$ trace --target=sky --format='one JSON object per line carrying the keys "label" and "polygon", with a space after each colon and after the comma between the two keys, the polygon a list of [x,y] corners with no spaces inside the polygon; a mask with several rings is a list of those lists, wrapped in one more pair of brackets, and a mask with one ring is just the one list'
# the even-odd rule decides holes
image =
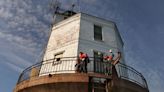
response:
{"label": "sky", "polygon": [[[164,50],[162,49],[164,46],[164,10],[164,0],[79,0],[80,3],[78,7],[77,0],[59,0],[64,8],[71,9],[71,4],[74,3],[76,4],[75,9],[76,11],[80,11],[89,14],[102,18],[116,22],[118,28],[122,38],[124,42],[124,51],[126,63],[142,73],[147,80],[150,92],[163,92],[164,88],[162,85],[164,85],[164,67],[163,69],[164,61]],[[40,61],[43,52],[47,42],[50,31],[50,25],[52,22],[52,11],[49,4],[52,0],[0,0],[0,73],[0,92],[11,92],[15,86],[18,79],[19,75],[24,69],[33,64]]]}

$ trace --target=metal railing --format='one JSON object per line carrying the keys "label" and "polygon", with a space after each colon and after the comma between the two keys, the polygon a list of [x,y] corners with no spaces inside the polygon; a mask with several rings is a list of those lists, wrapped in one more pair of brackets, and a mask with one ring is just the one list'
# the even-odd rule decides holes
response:
{"label": "metal railing", "polygon": [[[51,74],[71,73],[77,73],[78,71],[78,67],[76,67],[76,64],[80,61],[78,61],[77,57],[64,57],[57,60],[57,58],[44,61],[31,66],[26,69],[20,74],[17,84],[18,84],[23,81],[28,80],[31,78],[36,77],[38,77]],[[137,71],[133,68],[124,64],[119,63],[116,68],[117,68],[118,72],[119,78],[125,79],[138,84],[139,85],[145,88],[147,88],[147,84],[145,79],[142,75],[142,74]],[[106,74],[106,68],[110,66],[111,64],[106,62],[100,61],[103,59],[97,59],[90,57],[90,62],[88,62],[87,67],[87,72],[90,73],[95,73]]]}
{"label": "metal railing", "polygon": [[147,83],[145,79],[142,74],[138,72],[138,71],[131,67],[121,63],[119,63],[117,68],[118,72],[117,72],[120,78],[123,79],[128,80],[137,84],[143,87],[144,88],[148,88]]}
{"label": "metal railing", "polygon": [[[78,64],[78,58],[76,57],[62,57],[64,58],[60,58],[60,60],[57,60],[57,58],[47,60],[33,65],[24,70],[21,74],[18,80],[18,83],[22,82],[22,81],[30,79],[30,78],[42,76],[52,74],[69,73],[74,73],[79,72],[77,67],[76,64]],[[90,58],[90,62],[88,62],[87,67],[87,72],[92,73],[90,72],[94,73],[92,72],[103,74],[106,72],[105,68],[107,65],[111,65],[109,63],[100,61],[96,61],[92,58]],[[100,59],[95,59],[98,60]]]}

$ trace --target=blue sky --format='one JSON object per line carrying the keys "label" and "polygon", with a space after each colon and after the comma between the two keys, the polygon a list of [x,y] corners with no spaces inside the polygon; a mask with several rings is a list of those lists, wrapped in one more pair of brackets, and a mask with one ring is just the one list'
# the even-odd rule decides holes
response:
{"label": "blue sky", "polygon": [[[164,61],[164,49],[163,51],[164,43],[164,9],[164,0],[80,0],[80,6],[81,11],[92,15],[111,20],[116,22],[119,30],[124,42],[125,46],[125,56],[127,64],[132,66],[139,71],[146,77],[150,91],[151,92],[163,92],[164,89],[162,85],[164,85],[164,67],[163,69]],[[39,61],[41,56],[48,37],[49,30],[50,24],[52,21],[52,15],[49,9],[48,3],[52,0],[0,0],[0,73],[1,71],[0,80],[0,88],[1,92],[11,92],[15,85],[19,75],[22,70],[31,65]],[[70,8],[70,5],[77,0],[58,0],[63,2],[63,7]]]}

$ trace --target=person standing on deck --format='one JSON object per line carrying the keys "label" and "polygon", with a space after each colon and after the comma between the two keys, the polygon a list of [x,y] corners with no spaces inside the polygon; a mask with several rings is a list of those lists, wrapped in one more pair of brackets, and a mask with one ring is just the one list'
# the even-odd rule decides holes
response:
{"label": "person standing on deck", "polygon": [[80,67],[79,65],[80,69],[79,68],[80,72],[84,72],[87,73],[87,64],[90,62],[88,61],[89,59],[88,55],[82,52],[79,53]]}
{"label": "person standing on deck", "polygon": [[105,66],[105,74],[107,75],[111,74],[112,68],[112,63],[114,56],[114,55],[111,49],[109,50],[110,54],[104,57],[104,60],[107,62]]}
{"label": "person standing on deck", "polygon": [[105,68],[106,72],[104,73],[108,75],[111,74],[112,74],[112,67],[119,63],[119,61],[121,58],[121,53],[119,51],[118,54],[117,58],[114,59],[114,55],[111,49],[109,50],[110,54],[110,55],[104,57],[104,60],[106,60],[107,64]]}

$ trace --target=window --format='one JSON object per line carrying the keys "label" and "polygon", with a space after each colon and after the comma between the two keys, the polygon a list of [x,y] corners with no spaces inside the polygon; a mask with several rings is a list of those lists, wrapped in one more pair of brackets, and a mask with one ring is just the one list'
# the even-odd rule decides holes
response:
{"label": "window", "polygon": [[102,27],[97,25],[94,25],[94,40],[98,40],[102,41]]}
{"label": "window", "polygon": [[69,17],[64,17],[64,19],[67,19]]}
{"label": "window", "polygon": [[61,64],[61,59],[63,56],[63,52],[59,53],[58,53],[54,55],[54,58],[53,65],[56,65]]}

